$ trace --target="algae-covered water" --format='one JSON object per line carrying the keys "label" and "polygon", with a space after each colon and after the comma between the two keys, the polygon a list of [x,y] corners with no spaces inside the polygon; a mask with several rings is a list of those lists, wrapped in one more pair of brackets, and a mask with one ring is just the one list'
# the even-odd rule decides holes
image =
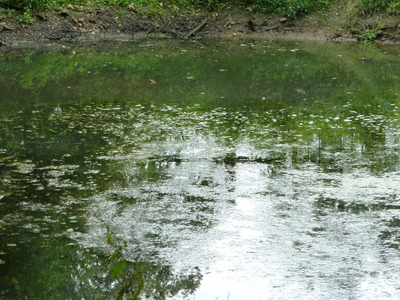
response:
{"label": "algae-covered water", "polygon": [[400,47],[370,45],[255,41],[251,42],[194,42],[142,41],[80,46],[70,44],[36,48],[2,50],[0,57],[0,299],[114,299],[118,296],[158,299],[400,299]]}

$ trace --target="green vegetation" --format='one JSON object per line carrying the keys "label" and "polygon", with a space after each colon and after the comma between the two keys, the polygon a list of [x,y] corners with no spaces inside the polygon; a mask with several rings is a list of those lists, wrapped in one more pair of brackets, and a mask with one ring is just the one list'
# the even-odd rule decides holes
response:
{"label": "green vegetation", "polygon": [[371,43],[375,42],[378,34],[381,29],[385,27],[385,24],[380,23],[375,26],[375,27],[371,29],[361,33],[359,39],[360,37],[360,40],[367,43]]}
{"label": "green vegetation", "polygon": [[290,18],[295,18],[301,14],[307,14],[307,13],[321,9],[326,9],[329,5],[329,1],[323,0],[254,0],[256,1],[248,0],[246,4],[254,5],[257,10],[268,12],[277,12],[282,14]]}
{"label": "green vegetation", "polygon": [[359,4],[361,9],[365,10],[366,12],[379,11],[384,11],[386,10],[399,13],[400,11],[400,1],[398,0],[359,0]]}
{"label": "green vegetation", "polygon": [[0,0],[0,6],[4,8],[28,11],[32,9],[53,9],[57,7],[62,7],[71,4],[75,4],[91,6],[130,6],[135,8],[146,7],[161,11],[165,9],[206,10],[214,10],[225,7],[229,5],[238,5],[244,7],[251,7],[256,10],[271,13],[279,13],[293,19],[301,14],[306,14],[315,11],[324,10],[331,7],[344,6],[344,5],[353,7],[359,13],[365,14],[377,12],[383,12],[393,14],[400,14],[400,0],[353,0],[349,1],[339,0],[334,1],[322,0]]}
{"label": "green vegetation", "polygon": [[25,10],[19,20],[21,23],[28,24],[32,24],[35,20],[33,16],[32,17],[31,12],[28,8],[27,10]]}

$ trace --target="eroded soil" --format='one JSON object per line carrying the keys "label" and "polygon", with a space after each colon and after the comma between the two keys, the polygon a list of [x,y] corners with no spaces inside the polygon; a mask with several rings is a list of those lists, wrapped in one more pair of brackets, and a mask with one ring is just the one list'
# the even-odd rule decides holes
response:
{"label": "eroded soil", "polygon": [[[229,8],[217,12],[201,13],[189,12],[167,13],[162,16],[148,16],[145,11],[138,11],[134,8],[122,10],[88,8],[83,6],[75,5],[69,5],[63,9],[47,12],[37,12],[33,14],[35,21],[31,24],[23,24],[18,16],[0,16],[0,46],[11,46],[28,44],[49,43],[56,41],[115,40],[127,40],[147,38],[252,38],[308,40],[356,41],[360,39],[360,34],[374,28],[376,21],[370,18],[350,24],[341,20],[340,16],[318,15],[305,16],[292,20],[275,15],[267,15],[253,12],[248,9]],[[395,18],[388,21],[382,29],[376,32],[376,40],[385,43],[400,43],[400,21]]]}

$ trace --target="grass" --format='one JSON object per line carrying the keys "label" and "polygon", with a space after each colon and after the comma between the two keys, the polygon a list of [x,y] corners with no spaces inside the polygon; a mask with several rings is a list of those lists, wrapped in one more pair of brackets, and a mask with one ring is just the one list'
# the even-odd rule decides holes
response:
{"label": "grass", "polygon": [[168,8],[175,7],[188,10],[194,10],[198,9],[209,10],[215,10],[226,5],[250,6],[260,11],[269,12],[278,12],[290,17],[295,17],[301,14],[328,9],[333,6],[342,5],[353,6],[357,13],[367,14],[377,12],[385,12],[391,14],[400,14],[400,0],[352,0],[348,1],[342,0],[331,1],[327,0],[0,0],[0,6],[8,8],[18,8],[26,10],[36,8],[52,9],[56,7],[65,6],[69,4],[78,4],[104,6],[126,6],[130,5],[134,7],[153,7]]}
{"label": "grass", "polygon": [[[325,0],[0,0],[0,14],[5,15],[18,13],[20,22],[26,24],[34,23],[35,19],[32,12],[38,9],[43,10],[51,10],[64,7],[71,4],[83,7],[95,7],[128,8],[141,14],[152,16],[161,15],[166,11],[174,12],[201,11],[217,11],[229,6],[245,7],[265,14],[272,13],[277,13],[290,19],[294,19],[312,13],[337,14],[339,18],[345,19],[349,21],[349,28],[356,24],[359,18],[371,15],[381,15],[385,16],[396,15],[400,15],[400,0],[337,0],[333,1]],[[365,31],[367,39],[369,33]]]}

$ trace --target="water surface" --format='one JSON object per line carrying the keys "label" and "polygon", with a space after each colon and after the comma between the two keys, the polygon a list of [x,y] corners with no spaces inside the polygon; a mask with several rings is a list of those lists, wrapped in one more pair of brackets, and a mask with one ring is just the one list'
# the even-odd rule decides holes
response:
{"label": "water surface", "polygon": [[[345,44],[271,42],[183,42],[148,41],[144,42],[85,46],[67,45],[0,52],[0,221],[0,297],[36,299],[113,299],[127,284],[139,291],[139,298],[171,299],[398,299],[400,295],[400,156],[400,77],[399,48]],[[119,250],[119,258],[127,263],[121,274],[113,277],[115,262],[108,261]]]}

